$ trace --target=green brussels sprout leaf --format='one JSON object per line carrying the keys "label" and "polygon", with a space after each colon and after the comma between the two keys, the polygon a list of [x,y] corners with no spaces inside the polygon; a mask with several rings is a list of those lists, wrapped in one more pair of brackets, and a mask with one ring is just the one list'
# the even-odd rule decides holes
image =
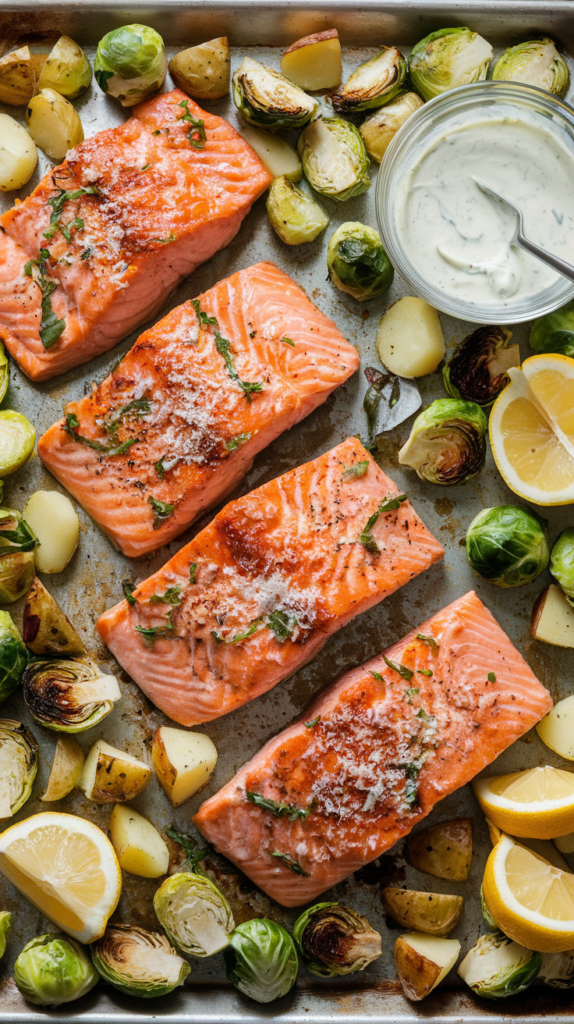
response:
{"label": "green brussels sprout leaf", "polygon": [[494,66],[492,76],[493,80],[500,80],[522,82],[548,91],[561,97],[566,94],[569,83],[569,70],[564,58],[559,54],[553,41],[549,37],[521,43],[507,49]]}
{"label": "green brussels sprout leaf", "polygon": [[547,567],[549,554],[544,520],[528,509],[508,504],[482,510],[469,525],[466,536],[466,552],[470,565],[483,578],[503,588],[515,587],[532,581]]}
{"label": "green brussels sprout leaf", "polygon": [[507,369],[520,365],[519,345],[508,346],[513,333],[505,327],[485,326],[477,329],[463,340],[457,347],[443,368],[443,377],[446,391],[452,397],[474,402],[483,407],[489,406],[509,382]]}
{"label": "green brussels sprout leaf", "polygon": [[313,973],[322,977],[329,977],[362,971],[381,955],[381,935],[370,926],[368,920],[342,904],[325,902],[316,904],[302,913],[293,926],[294,936],[299,952],[306,967]]}
{"label": "green brussels sprout leaf", "polygon": [[458,968],[458,974],[475,993],[483,998],[498,999],[515,995],[527,988],[535,980],[541,965],[541,953],[531,951],[508,938],[499,931],[481,936],[475,945],[468,952]]}
{"label": "green brussels sprout leaf", "polygon": [[189,964],[180,957],[163,935],[132,925],[113,924],[108,926],[103,937],[92,946],[92,960],[97,970],[102,977],[120,991],[128,995],[143,998],[153,998],[167,995],[183,983],[190,970]]}
{"label": "green brussels sprout leaf", "polygon": [[258,1002],[268,1003],[287,994],[296,982],[298,971],[298,957],[294,942],[288,932],[280,925],[264,918],[250,920],[238,926],[233,933],[224,954],[228,979],[243,993]]}
{"label": "green brussels sprout leaf", "polygon": [[245,57],[232,79],[234,103],[246,121],[256,126],[274,131],[281,128],[300,128],[307,124],[317,112],[318,104],[316,100],[278,72],[249,57]]}
{"label": "green brussels sprout leaf", "polygon": [[401,90],[407,74],[407,61],[396,47],[383,47],[380,52],[359,66],[351,75],[347,82],[330,95],[330,99],[336,113],[352,113],[380,107],[392,100]]}
{"label": "green brussels sprout leaf", "polygon": [[429,34],[413,47],[409,59],[409,67],[412,84],[425,100],[429,100],[442,93],[459,86],[485,80],[493,51],[492,47],[484,38],[466,27],[442,29]]}
{"label": "green brussels sprout leaf", "polygon": [[391,286],[394,276],[394,270],[382,244],[378,232],[372,228],[359,222],[348,222],[339,226],[329,241],[327,256],[327,263],[330,279],[338,289],[351,295],[359,301],[365,301]]}
{"label": "green brussels sprout leaf", "polygon": [[530,332],[529,344],[536,353],[558,353],[574,358],[574,300],[572,300],[559,309],[536,320],[532,324]]}
{"label": "green brussels sprout leaf", "polygon": [[304,174],[315,191],[339,201],[345,201],[366,191],[371,183],[368,171],[369,165],[369,158],[360,132],[355,126],[340,118],[318,118],[305,128],[298,140],[298,153],[302,162]]}
{"label": "green brussels sprout leaf", "polygon": [[281,240],[290,246],[313,241],[325,229],[329,222],[329,217],[319,204],[285,176],[280,176],[275,178],[269,190],[266,207],[271,225]]}
{"label": "green brussels sprout leaf", "polygon": [[414,468],[419,477],[432,483],[444,485],[466,482],[482,469],[486,455],[486,442],[485,437],[487,422],[483,411],[476,403],[453,399],[440,399],[435,401],[417,417],[413,424],[409,438],[399,453],[399,463]]}
{"label": "green brussels sprout leaf", "polygon": [[100,978],[82,945],[71,938],[60,934],[44,934],[27,943],[14,964],[14,979],[19,990],[29,1002],[39,1005],[56,1007],[62,1004],[76,1000],[91,990]]}
{"label": "green brussels sprout leaf", "polygon": [[138,24],[122,26],[108,33],[101,39],[98,45],[94,65],[94,73],[98,84],[102,90],[120,101],[123,106],[133,106],[160,89],[164,82],[167,70],[167,57],[162,37],[152,28]]}

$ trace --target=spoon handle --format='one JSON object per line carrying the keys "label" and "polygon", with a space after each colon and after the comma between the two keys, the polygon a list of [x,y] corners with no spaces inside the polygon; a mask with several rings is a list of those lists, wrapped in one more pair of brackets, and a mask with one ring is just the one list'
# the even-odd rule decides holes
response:
{"label": "spoon handle", "polygon": [[515,244],[540,260],[563,276],[574,282],[574,266],[563,260],[557,256],[550,253],[528,239],[520,232],[516,236]]}

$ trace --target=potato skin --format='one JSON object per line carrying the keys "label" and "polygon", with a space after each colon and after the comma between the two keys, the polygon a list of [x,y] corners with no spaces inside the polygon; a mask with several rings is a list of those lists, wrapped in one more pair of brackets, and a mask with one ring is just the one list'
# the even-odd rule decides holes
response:
{"label": "potato skin", "polygon": [[464,901],[461,896],[439,894],[387,887],[382,889],[382,900],[385,911],[401,926],[410,930],[443,937],[456,925],[461,915]]}
{"label": "potato skin", "polygon": [[169,70],[176,85],[190,96],[199,99],[220,99],[228,94],[230,82],[230,68],[229,49],[227,37],[220,37],[194,47],[189,48],[175,55],[169,62]]}
{"label": "potato skin", "polygon": [[465,818],[442,822],[412,836],[407,841],[408,855],[411,863],[415,868],[439,878],[455,881],[465,881],[468,877],[471,864],[473,842],[472,819]]}
{"label": "potato skin", "polygon": [[396,971],[406,997],[414,1001],[419,1001],[429,994],[440,976],[441,968],[412,947],[403,937],[399,936],[395,943],[394,956]]}
{"label": "potato skin", "polygon": [[297,40],[288,47],[284,52],[283,56],[291,53],[301,48],[331,39],[338,38],[338,30],[333,28],[308,35]]}
{"label": "potato skin", "polygon": [[145,789],[151,776],[151,770],[124,761],[105,752],[101,752],[99,756],[95,779],[92,789],[91,799],[98,803],[122,802],[132,799]]}
{"label": "potato skin", "polygon": [[0,102],[12,106],[24,106],[33,96],[36,86],[36,80],[35,64],[32,60],[29,48],[24,46],[0,58]]}
{"label": "potato skin", "polygon": [[85,759],[84,753],[78,742],[72,736],[62,736],[58,739],[51,771],[46,789],[40,799],[45,802],[50,802],[62,799],[73,790],[81,774]]}

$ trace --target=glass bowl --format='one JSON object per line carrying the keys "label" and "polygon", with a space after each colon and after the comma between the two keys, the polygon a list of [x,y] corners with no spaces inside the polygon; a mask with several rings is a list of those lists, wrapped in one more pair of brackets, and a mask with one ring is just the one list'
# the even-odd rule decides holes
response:
{"label": "glass bowl", "polygon": [[556,135],[572,149],[574,163],[574,108],[546,91],[529,85],[500,81],[486,81],[456,88],[429,101],[412,115],[391,141],[380,166],[376,189],[376,215],[382,241],[392,263],[414,292],[440,311],[468,321],[486,324],[508,324],[524,322],[549,313],[574,298],[574,284],[562,277],[537,294],[486,303],[464,300],[440,288],[433,282],[425,278],[404,247],[398,216],[397,188],[404,175],[409,173],[417,163],[417,148],[425,151],[434,134],[438,137],[464,115],[496,113],[496,108],[512,107],[512,115],[520,118],[521,113],[542,115],[545,129]]}

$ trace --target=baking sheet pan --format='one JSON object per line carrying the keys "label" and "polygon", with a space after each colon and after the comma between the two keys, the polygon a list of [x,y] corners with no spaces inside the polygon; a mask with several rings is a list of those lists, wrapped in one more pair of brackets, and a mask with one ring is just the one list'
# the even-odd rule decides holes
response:
{"label": "baking sheet pan", "polygon": [[[328,894],[367,915],[383,936],[383,956],[363,974],[330,981],[313,980],[302,968],[297,986],[287,998],[262,1007],[243,997],[226,981],[222,955],[194,961],[187,986],[164,1000],[134,1001],[101,984],[85,999],[51,1012],[30,1006],[19,995],[11,978],[14,958],[30,937],[54,929],[7,881],[0,881],[0,908],[13,911],[13,926],[6,954],[0,965],[0,1021],[146,1022],[159,1019],[174,1022],[354,1022],[473,1021],[510,1019],[573,1021],[574,996],[540,988],[499,1004],[473,998],[455,975],[420,1005],[406,1002],[395,979],[392,956],[397,929],[381,910],[380,886],[394,884],[465,895],[464,917],[453,933],[466,951],[484,929],[479,902],[480,880],[490,846],[484,820],[468,786],[441,802],[422,826],[454,816],[473,816],[475,827],[473,865],[468,883],[454,885],[414,871],[405,861],[401,844],[335,888]],[[210,787],[174,812],[155,779],[133,805],[160,827],[173,823],[190,831],[190,815],[272,736],[302,711],[338,674],[363,662],[473,586],[557,700],[572,692],[574,653],[538,643],[529,636],[529,617],[534,599],[550,578],[545,574],[532,584],[507,592],[483,582],[471,572],[462,547],[467,524],[482,507],[516,501],[496,471],[490,454],[482,474],[466,485],[444,488],[421,483],[414,473],[397,465],[397,453],[410,430],[410,420],[388,435],[378,461],[403,490],[407,491],[426,523],[447,549],[444,561],[344,628],[293,678],[239,710],[201,728],[213,738],[220,756]],[[93,53],[98,39],[111,28],[134,20],[152,25],[163,34],[171,53],[217,35],[227,34],[233,46],[232,71],[247,52],[278,68],[282,46],[309,32],[336,26],[343,41],[346,73],[372,53],[372,43],[396,44],[405,51],[426,33],[442,26],[469,24],[499,49],[534,35],[549,34],[574,55],[573,3],[466,0],[462,3],[392,0],[351,4],[335,2],[193,3],[164,0],[153,5],[132,3],[0,2],[0,41],[4,52],[25,41],[43,49],[64,31]],[[326,244],[336,225],[349,219],[374,224],[375,165],[371,167],[373,186],[367,194],[341,205],[321,199],[333,219],[325,234],[309,246],[286,248],[273,233],[260,198],[232,243],[182,284],[170,298],[165,312],[231,273],[264,258],[273,259],[296,280],[357,347],[362,359],[360,371],[316,412],[260,453],[235,497],[336,445],[347,436],[366,430],[362,402],[367,385],[362,370],[379,365],[373,344],[380,315],[407,290],[398,276],[389,292],[361,305],[326,282]],[[166,548],[134,561],[121,556],[80,508],[81,544],[67,571],[44,579],[97,658],[115,666],[93,630],[98,615],[121,597],[120,581],[127,576],[138,582],[157,569],[210,520],[209,514]],[[79,398],[101,380],[136,338],[136,332],[108,354],[47,383],[32,385],[12,363],[10,388],[3,407],[25,411],[40,433],[62,414],[63,403]],[[78,738],[86,750],[99,737],[151,762],[151,739],[157,726],[167,721],[117,666],[124,697],[111,716]],[[205,864],[228,896],[237,922],[264,915],[291,926],[298,913],[273,903],[228,862],[211,853]],[[34,724],[17,695],[2,705],[2,715],[26,721],[41,744],[42,760],[33,795],[17,818],[54,807],[38,802],[48,777],[57,735]],[[124,874],[124,891],[114,919],[157,928],[150,900],[158,883]],[[125,112],[94,85],[76,102],[87,136],[124,120]],[[22,509],[29,494],[37,488],[61,489],[35,456],[24,469],[6,481],[6,505]],[[496,770],[518,770],[545,763],[566,766],[531,733],[498,759]],[[74,792],[56,808],[83,815],[106,829],[110,811]],[[471,325],[440,315],[449,349],[473,329]],[[424,404],[444,395],[440,373],[419,381]],[[574,519],[569,507],[549,512],[550,539]],[[234,104],[228,98],[208,107],[238,125]],[[523,356],[529,355],[527,324],[513,329]],[[19,194],[23,197],[50,165],[41,153],[37,177]],[[0,202],[4,209],[15,200],[12,193]],[[24,111],[5,108],[19,118]]]}

